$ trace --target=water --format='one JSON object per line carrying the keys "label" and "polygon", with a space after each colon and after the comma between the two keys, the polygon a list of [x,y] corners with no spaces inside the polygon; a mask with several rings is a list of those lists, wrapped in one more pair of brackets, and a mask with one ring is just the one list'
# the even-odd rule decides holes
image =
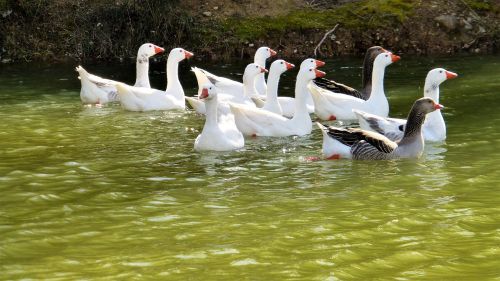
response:
{"label": "water", "polygon": [[[79,85],[72,65],[2,65],[0,71],[0,280],[38,279],[51,280],[99,279],[106,280],[500,280],[500,190],[499,177],[500,141],[498,100],[500,56],[415,59],[404,56],[401,61],[389,67],[386,73],[386,91],[390,100],[392,117],[404,117],[415,98],[421,97],[424,77],[432,67],[443,67],[460,74],[459,78],[441,84],[441,103],[446,106],[444,114],[448,127],[447,143],[427,145],[422,159],[395,161],[305,161],[306,156],[320,156],[321,134],[316,127],[310,136],[281,138],[248,138],[242,151],[222,153],[195,153],[192,144],[203,125],[203,118],[190,111],[127,113],[116,104],[100,108],[81,106],[79,98]],[[360,58],[330,59],[324,70],[332,77],[352,85],[360,85]],[[189,64],[202,66],[215,73],[224,73],[237,78],[244,64],[217,65],[189,62],[181,65],[181,79],[189,96],[196,93],[194,74],[188,72]],[[120,80],[133,82],[134,64],[121,65],[85,65],[90,71]],[[152,65],[152,84],[157,87],[164,85],[163,64]],[[281,93],[291,94],[295,72],[282,77]]]}

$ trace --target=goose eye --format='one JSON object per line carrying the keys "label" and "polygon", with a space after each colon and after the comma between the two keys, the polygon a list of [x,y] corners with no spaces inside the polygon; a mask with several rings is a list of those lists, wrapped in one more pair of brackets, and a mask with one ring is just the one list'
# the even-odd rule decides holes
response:
{"label": "goose eye", "polygon": [[283,64],[283,62],[280,63]]}
{"label": "goose eye", "polygon": [[440,72],[441,73],[443,73],[442,69]]}
{"label": "goose eye", "polygon": [[182,52],[182,50],[179,50],[179,52]]}
{"label": "goose eye", "polygon": [[388,57],[388,55],[385,55],[385,57]]}
{"label": "goose eye", "polygon": [[211,87],[208,89],[212,90],[212,87]]}
{"label": "goose eye", "polygon": [[312,72],[312,69],[311,69],[308,71]]}
{"label": "goose eye", "polygon": [[149,45],[149,48],[152,48],[152,45]]}
{"label": "goose eye", "polygon": [[258,66],[254,66],[257,68],[258,68]]}

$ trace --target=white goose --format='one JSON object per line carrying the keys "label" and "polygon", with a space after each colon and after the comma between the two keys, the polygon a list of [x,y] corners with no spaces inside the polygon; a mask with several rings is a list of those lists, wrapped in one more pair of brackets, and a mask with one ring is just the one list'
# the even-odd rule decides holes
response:
{"label": "white goose", "polygon": [[116,85],[122,106],[125,110],[136,111],[162,110],[179,109],[185,109],[184,95],[184,91],[178,77],[178,65],[180,61],[192,57],[193,54],[181,48],[176,48],[170,51],[167,61],[167,87],[165,91],[130,86],[123,83],[116,83]]}
{"label": "white goose", "polygon": [[[81,66],[77,66],[76,70],[79,74],[79,78],[81,81],[81,90],[80,95],[81,99],[84,104],[105,104],[105,103],[117,100],[117,92],[114,85],[117,81],[102,78],[98,76],[89,73]],[[148,75],[149,69],[149,57],[164,52],[164,49],[155,45],[150,43],[142,44],[138,50],[136,64],[136,81],[133,87],[140,87],[151,88]]]}
{"label": "white goose", "polygon": [[[402,139],[404,134],[404,128],[406,124],[406,119],[386,118],[358,110],[354,110],[354,111],[358,118],[360,126],[363,129],[377,132],[394,141]],[[429,113],[423,125],[423,131],[424,139],[428,141],[444,141],[446,138],[446,126],[440,110],[436,110],[436,111]],[[432,98],[435,102],[439,103],[439,85],[443,82],[449,79],[452,79],[458,76],[457,74],[446,70],[442,68],[437,68],[428,72],[425,80],[424,91],[424,97]]]}
{"label": "white goose", "polygon": [[205,101],[207,111],[205,124],[201,133],[196,139],[194,145],[194,149],[198,151],[210,150],[215,151],[225,151],[238,149],[244,147],[244,139],[242,133],[236,128],[232,114],[218,114],[218,100],[215,86],[208,82],[202,89],[198,99]]}
{"label": "white goose", "polygon": [[399,141],[394,142],[382,135],[377,133],[356,128],[339,128],[331,126],[327,127],[317,123],[321,130],[323,135],[322,153],[326,159],[338,159],[342,158],[364,160],[378,160],[404,158],[418,158],[422,155],[425,145],[422,133],[422,126],[427,114],[443,108],[443,106],[435,102],[431,98],[425,97],[417,100],[413,105],[408,116],[408,122],[404,132],[404,137]]}
{"label": "white goose", "polygon": [[266,99],[262,108],[263,109],[277,114],[282,115],[282,110],[280,104],[278,100],[278,86],[280,77],[282,73],[295,67],[294,65],[280,59],[273,62],[270,67],[267,83]]}
{"label": "white goose", "polygon": [[310,133],[312,129],[311,119],[307,111],[306,100],[308,94],[307,85],[311,80],[317,77],[323,77],[325,73],[314,68],[301,69],[298,74],[296,82],[295,91],[296,107],[294,117],[289,119],[278,114],[274,113],[259,108],[255,108],[229,103],[231,111],[234,115],[237,127],[244,135],[259,136],[270,136],[277,137],[295,135],[302,136]]}
{"label": "white goose", "polygon": [[355,120],[356,116],[352,109],[356,109],[386,117],[389,111],[389,105],[384,90],[384,74],[386,66],[398,61],[400,57],[389,52],[384,52],[376,56],[373,67],[372,86],[372,91],[370,97],[366,100],[343,94],[335,93],[321,88],[311,83],[309,86],[314,101],[315,113],[320,119],[327,120]]}
{"label": "white goose", "polygon": [[[243,95],[236,94],[236,95],[231,92],[218,92],[218,100],[220,101],[220,105],[224,108],[220,108],[226,113],[229,112],[227,106],[226,102],[231,102],[240,104],[244,104],[248,106],[256,106],[250,98],[251,96],[255,96],[257,92],[254,81],[260,74],[267,72],[267,70],[259,65],[252,63],[247,65],[244,72],[243,77]],[[197,113],[201,114],[205,114],[206,110],[205,107],[205,103],[198,99],[193,97],[185,97],[189,104],[194,108]],[[215,79],[212,77],[204,77],[202,80],[198,79],[198,82],[203,81],[203,84],[199,84],[199,88],[202,89],[203,85],[214,82],[214,85],[217,91],[221,89],[216,87],[220,81]]]}

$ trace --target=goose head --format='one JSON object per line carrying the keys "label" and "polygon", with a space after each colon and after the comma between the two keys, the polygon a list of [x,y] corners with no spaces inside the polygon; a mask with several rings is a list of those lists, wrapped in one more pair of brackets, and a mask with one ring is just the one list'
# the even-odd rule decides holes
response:
{"label": "goose head", "polygon": [[153,44],[149,43],[142,44],[138,51],[138,57],[147,58],[148,58],[157,54],[164,52],[164,48],[162,48]]}
{"label": "goose head", "polygon": [[436,87],[446,80],[455,78],[459,75],[458,74],[445,70],[447,69],[439,68],[435,68],[428,72],[426,79],[426,82],[431,83],[428,85],[432,85],[432,87]]}
{"label": "goose head", "polygon": [[381,66],[385,67],[391,64],[400,60],[400,57],[396,55],[391,52],[385,51],[387,52],[385,52],[378,54],[374,62],[374,66]]}
{"label": "goose head", "polygon": [[287,62],[284,60],[280,59],[273,62],[270,67],[270,71],[272,72],[276,72],[279,74],[281,74],[288,70],[289,70],[295,67],[296,66],[292,64]]}
{"label": "goose head", "polygon": [[198,97],[201,100],[210,100],[217,96],[216,90],[214,85],[211,83],[205,83],[203,86],[201,91]]}
{"label": "goose head", "polygon": [[268,70],[261,66],[255,63],[252,63],[248,64],[244,71],[243,78],[244,81],[252,78],[261,73],[269,72],[268,71]]}
{"label": "goose head", "polygon": [[414,106],[417,110],[418,111],[422,113],[427,114],[440,109],[444,108],[444,106],[440,104],[435,102],[432,98],[427,97],[423,97],[415,101]]}
{"label": "goose head", "polygon": [[309,81],[316,78],[324,77],[326,74],[325,72],[318,70],[315,68],[312,67],[307,69],[302,69],[300,70],[298,75],[297,80],[302,80]]}
{"label": "goose head", "polygon": [[379,54],[386,52],[390,52],[380,46],[371,46],[373,47],[368,48],[366,55],[366,56],[370,58],[370,61],[373,62]]}
{"label": "goose head", "polygon": [[265,61],[272,56],[274,56],[278,53],[271,48],[263,46],[265,47],[262,47],[258,48],[255,54],[255,61]]}
{"label": "goose head", "polygon": [[306,69],[312,68],[317,69],[315,68],[321,67],[325,65],[325,62],[311,58],[308,58],[301,62],[300,69]]}
{"label": "goose head", "polygon": [[185,59],[187,59],[191,58],[194,54],[181,48],[175,48],[171,50],[169,55],[168,60],[174,60],[177,62],[179,62]]}

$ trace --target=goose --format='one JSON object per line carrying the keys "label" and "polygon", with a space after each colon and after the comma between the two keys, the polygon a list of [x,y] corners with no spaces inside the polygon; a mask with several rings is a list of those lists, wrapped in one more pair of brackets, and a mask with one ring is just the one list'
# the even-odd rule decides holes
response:
{"label": "goose", "polygon": [[362,89],[359,91],[346,85],[324,78],[316,78],[313,82],[318,86],[327,90],[337,93],[344,94],[352,96],[365,100],[367,100],[370,96],[372,88],[372,77],[373,65],[375,58],[381,53],[388,51],[379,46],[373,46],[368,49],[365,55],[362,71]]}
{"label": "goose", "polygon": [[[386,118],[371,114],[358,110],[353,110],[357,117],[361,128],[365,130],[375,131],[394,141],[399,140],[403,137],[406,120],[394,118]],[[438,142],[446,140],[446,126],[440,110],[436,110],[436,111],[429,113],[423,125],[423,134],[426,141]],[[446,70],[442,68],[435,68],[428,72],[425,80],[424,89],[424,97],[432,98],[435,102],[439,103],[439,85],[446,80],[456,78],[457,74]]]}
{"label": "goose", "polygon": [[197,151],[204,151],[208,150],[213,151],[225,151],[238,149],[244,147],[244,139],[242,133],[237,129],[231,114],[218,114],[218,103],[216,87],[208,81],[202,88],[199,99],[205,101],[206,111],[206,120],[202,132],[197,137],[194,144],[194,149]]}
{"label": "goose", "polygon": [[356,109],[386,117],[387,117],[389,110],[388,102],[384,92],[384,87],[383,83],[385,68],[394,62],[398,61],[400,57],[389,52],[385,52],[378,55],[375,59],[372,80],[372,92],[369,99],[365,100],[351,96],[343,94],[334,93],[319,87],[311,83],[309,86],[314,103],[315,113],[321,120],[353,120],[357,118],[352,109]]}
{"label": "goose", "polygon": [[194,54],[181,48],[175,48],[170,51],[167,61],[166,73],[167,75],[167,86],[165,91],[130,86],[123,83],[115,83],[120,99],[123,108],[127,110],[134,111],[166,110],[177,109],[185,109],[184,95],[184,91],[178,77],[178,65],[180,61],[187,59],[193,56]]}
{"label": "goose", "polygon": [[280,59],[273,62],[270,67],[267,84],[266,95],[266,99],[262,109],[281,115],[282,115],[282,109],[278,100],[278,86],[280,77],[282,73],[295,67],[294,65],[285,61]]}
{"label": "goose", "polygon": [[296,110],[293,118],[289,119],[281,115],[258,108],[230,103],[230,109],[234,116],[237,128],[245,135],[258,136],[270,136],[277,137],[294,135],[301,136],[311,133],[312,127],[312,122],[306,106],[306,99],[308,94],[307,85],[311,80],[317,77],[323,77],[325,73],[314,68],[301,69],[298,74],[295,88]]}
{"label": "goose", "polygon": [[[118,96],[114,85],[117,81],[102,78],[98,76],[89,73],[81,66],[77,66],[75,70],[79,73],[79,78],[81,81],[81,85],[80,98],[84,104],[104,104],[112,101],[116,101]],[[149,69],[149,57],[164,52],[164,49],[153,44],[149,43],[144,43],[138,50],[136,64],[136,81],[133,87],[138,87],[151,88],[148,75]]]}
{"label": "goose", "polygon": [[[199,87],[198,94],[201,90],[201,87],[206,83],[208,78],[212,78],[212,81],[217,81],[215,85],[218,93],[230,93],[242,97],[244,96],[243,89],[243,84],[234,80],[218,76],[200,68],[194,67],[191,70],[195,73],[198,83]],[[265,68],[267,59],[277,54],[275,51],[268,47],[259,47],[254,56],[254,63],[261,66]],[[265,83],[264,72],[255,79],[255,86],[257,91],[253,96],[265,96],[267,87]]]}
{"label": "goose", "polygon": [[322,150],[323,156],[328,159],[338,159],[342,158],[364,160],[377,160],[403,158],[419,158],[422,154],[424,147],[424,141],[422,133],[422,126],[427,114],[444,107],[428,97],[424,97],[415,101],[409,113],[407,125],[405,129],[403,138],[399,141],[394,142],[382,135],[377,133],[356,128],[339,128],[331,126],[327,127],[318,122],[316,123],[322,132],[323,138]]}
{"label": "goose", "polygon": [[[235,95],[231,92],[219,92],[221,88],[217,88],[217,86],[220,81],[215,78],[211,77],[206,77],[201,80],[198,79],[199,83],[202,80],[204,84],[199,85],[201,90],[206,83],[213,83],[215,87],[218,92],[218,99],[220,102],[221,109],[224,113],[228,113],[229,109],[226,103],[229,102],[244,104],[250,106],[256,106],[253,102],[249,97],[256,95],[257,90],[256,89],[254,81],[261,73],[267,72],[267,69],[259,65],[254,63],[249,63],[245,69],[243,76],[243,95]],[[205,103],[198,99],[193,97],[184,97],[195,111],[200,114],[205,114],[206,110],[205,107]]]}
{"label": "goose", "polygon": [[[289,118],[293,117],[295,110],[295,98],[291,97],[280,96],[278,98],[278,102],[280,106],[282,111],[282,115]],[[303,60],[300,66],[299,71],[302,69],[316,68],[324,66],[326,62],[310,58],[306,58],[308,59]],[[309,94],[306,101],[307,107],[309,113],[314,113],[314,104],[312,99]],[[256,97],[252,97],[252,100],[256,103],[257,107],[263,107],[265,103],[266,98]],[[268,84],[270,82],[268,77]]]}

